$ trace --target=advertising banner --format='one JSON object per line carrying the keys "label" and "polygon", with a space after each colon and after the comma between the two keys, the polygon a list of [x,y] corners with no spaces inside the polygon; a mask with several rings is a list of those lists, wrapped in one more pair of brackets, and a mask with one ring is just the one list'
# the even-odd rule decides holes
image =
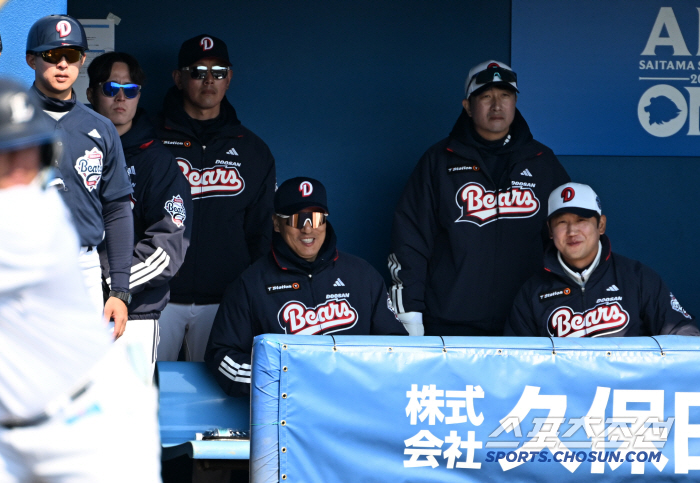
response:
{"label": "advertising banner", "polygon": [[254,344],[252,398],[251,481],[463,482],[468,481],[590,481],[592,477],[613,481],[683,481],[700,477],[700,387],[698,383],[700,340],[690,337],[567,339],[532,338],[380,337],[261,335]]}
{"label": "advertising banner", "polygon": [[648,0],[644,1],[614,0],[582,0],[575,2],[554,2],[543,0],[512,0],[512,67],[517,73],[520,92],[518,103],[536,138],[549,146],[559,155],[690,156],[697,156],[700,151],[700,1],[678,0]]}

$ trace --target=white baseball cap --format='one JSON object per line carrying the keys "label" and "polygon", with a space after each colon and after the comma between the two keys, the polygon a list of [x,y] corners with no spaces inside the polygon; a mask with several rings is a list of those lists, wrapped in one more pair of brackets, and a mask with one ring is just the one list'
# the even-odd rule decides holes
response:
{"label": "white baseball cap", "polygon": [[560,213],[572,213],[589,218],[595,216],[601,217],[602,212],[600,199],[590,186],[583,184],[570,182],[556,188],[549,196],[548,205],[548,219]]}
{"label": "white baseball cap", "polygon": [[517,74],[506,64],[494,60],[490,60],[479,64],[475,66],[471,69],[465,82],[465,98],[468,99],[472,93],[490,84],[507,84],[518,92],[517,83]]}

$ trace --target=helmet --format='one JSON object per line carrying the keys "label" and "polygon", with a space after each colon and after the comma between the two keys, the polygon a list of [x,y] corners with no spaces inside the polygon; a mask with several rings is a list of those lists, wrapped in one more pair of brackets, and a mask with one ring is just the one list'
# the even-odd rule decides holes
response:
{"label": "helmet", "polygon": [[58,155],[58,136],[53,127],[48,120],[37,100],[27,92],[23,85],[6,79],[0,79],[0,152],[7,151],[14,151],[33,146],[42,146],[42,162],[47,166],[53,164]]}
{"label": "helmet", "polygon": [[81,24],[73,17],[66,15],[50,15],[42,18],[36,21],[30,29],[27,39],[26,52],[41,52],[65,46],[81,48],[83,51],[89,49],[85,32]]}

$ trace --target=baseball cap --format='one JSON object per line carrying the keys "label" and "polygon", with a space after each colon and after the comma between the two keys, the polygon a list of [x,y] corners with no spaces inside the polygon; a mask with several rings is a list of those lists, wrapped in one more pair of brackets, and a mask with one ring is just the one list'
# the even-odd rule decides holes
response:
{"label": "baseball cap", "polygon": [[498,84],[506,84],[518,92],[517,83],[517,74],[506,64],[494,60],[490,60],[472,67],[465,82],[465,98],[469,98],[472,94],[489,85]]}
{"label": "baseball cap", "polygon": [[569,182],[558,187],[550,194],[548,202],[548,220],[553,216],[562,213],[573,213],[588,218],[602,215],[601,203],[599,198],[590,186],[584,184]]}
{"label": "baseball cap", "polygon": [[306,177],[296,177],[285,181],[280,185],[275,194],[274,201],[274,208],[276,213],[283,215],[290,216],[306,208],[313,207],[318,207],[328,214],[326,190],[321,182],[312,178]]}
{"label": "baseball cap", "polygon": [[227,66],[231,66],[229,59],[227,46],[223,41],[216,37],[206,34],[201,34],[183,42],[178,55],[178,68],[187,67],[204,58],[217,58],[224,62]]}

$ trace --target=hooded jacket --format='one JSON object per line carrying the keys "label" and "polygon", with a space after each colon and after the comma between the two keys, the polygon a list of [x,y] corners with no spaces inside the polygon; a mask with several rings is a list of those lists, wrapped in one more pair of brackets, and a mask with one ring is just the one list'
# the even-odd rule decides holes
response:
{"label": "hooded jacket", "polygon": [[[172,155],[157,138],[156,134],[143,109],[138,109],[131,129],[120,137],[126,160],[127,169],[134,191],[130,198],[134,222],[134,248],[129,283],[129,288],[133,298],[129,308],[129,319],[157,319],[168,301],[170,291],[168,283],[182,265],[189,243],[192,228],[193,210],[189,186]],[[109,266],[103,244],[99,249],[103,274],[109,286]]]}
{"label": "hooded jacket", "polygon": [[158,136],[175,157],[190,186],[194,206],[193,217],[195,221],[187,256],[178,274],[171,282],[171,302],[185,304],[214,304],[220,302],[225,287],[253,262],[268,252],[270,243],[272,204],[275,188],[275,163],[268,147],[263,141],[241,124],[232,105],[224,97],[221,103],[221,114],[214,120],[198,121],[189,117],[184,110],[181,92],[173,86],[168,92],[164,101],[163,112],[158,122]]}
{"label": "hooded jacket", "polygon": [[476,134],[470,116],[463,110],[450,135],[430,148],[423,156],[411,175],[395,211],[392,233],[392,253],[388,261],[393,280],[392,297],[398,312],[422,312],[425,326],[432,324],[436,331],[449,326],[451,334],[463,332],[466,336],[473,330],[501,333],[515,295],[524,282],[541,267],[548,196],[554,188],[569,181],[569,177],[551,150],[534,139],[525,120],[517,109],[510,131],[500,147],[490,145]]}
{"label": "hooded jacket", "polygon": [[602,235],[600,240],[602,249],[599,264],[590,274],[582,287],[569,277],[559,261],[556,247],[550,242],[545,257],[544,267],[524,285],[516,297],[505,331],[505,336],[576,337],[626,337],[664,335],[700,335],[693,317],[685,311],[657,273],[643,264],[612,252],[610,241],[606,235]]}
{"label": "hooded jacket", "polygon": [[254,336],[267,333],[281,333],[307,335],[406,335],[406,331],[397,319],[382,278],[376,270],[364,260],[337,250],[335,233],[327,221],[326,239],[314,262],[307,262],[296,255],[277,232],[273,234],[273,246],[267,256],[257,261],[228,287],[215,318],[205,354],[205,361],[222,388],[230,395],[244,395],[249,393],[251,354]]}

